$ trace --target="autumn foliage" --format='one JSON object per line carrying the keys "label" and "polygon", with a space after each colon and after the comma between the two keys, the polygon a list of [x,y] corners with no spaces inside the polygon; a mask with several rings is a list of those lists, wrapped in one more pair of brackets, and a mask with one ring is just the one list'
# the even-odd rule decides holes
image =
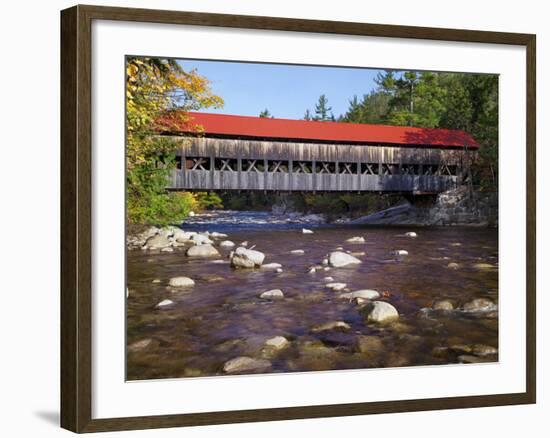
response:
{"label": "autumn foliage", "polygon": [[[136,57],[128,57],[126,61],[126,131],[127,195],[127,214],[129,223],[145,223],[164,224],[181,219],[197,204],[192,194],[183,194],[169,193],[165,190],[167,179],[175,165],[175,149],[182,146],[173,140],[159,135],[161,131],[170,130],[171,124],[189,123],[187,112],[212,107],[221,107],[224,100],[212,93],[209,81],[195,71],[185,71],[177,61],[167,59]],[[200,125],[191,127],[200,133]]]}

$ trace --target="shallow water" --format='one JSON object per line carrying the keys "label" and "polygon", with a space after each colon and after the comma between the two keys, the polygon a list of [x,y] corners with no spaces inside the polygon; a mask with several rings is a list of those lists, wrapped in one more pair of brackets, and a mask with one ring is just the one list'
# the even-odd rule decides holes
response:
{"label": "shallow water", "polygon": [[[239,356],[269,359],[272,372],[304,371],[445,364],[458,362],[461,353],[453,350],[435,354],[434,348],[478,344],[498,347],[498,316],[495,312],[475,314],[458,311],[420,311],[440,299],[450,299],[458,307],[475,298],[489,298],[498,304],[498,230],[469,228],[418,228],[330,226],[308,226],[315,234],[302,234],[300,224],[290,224],[285,219],[276,224],[268,214],[225,213],[208,218],[196,217],[183,227],[187,230],[223,231],[237,244],[245,240],[267,255],[264,263],[278,262],[283,265],[283,273],[260,270],[232,270],[227,260],[229,250],[219,248],[225,263],[213,263],[213,259],[189,259],[181,247],[170,253],[135,250],[128,252],[127,346],[127,376],[128,380],[221,375],[224,362]],[[334,292],[324,287],[326,275],[345,283],[350,290],[374,289],[384,293],[382,300],[390,302],[401,313],[398,322],[386,325],[367,324],[355,304],[337,298],[341,292]],[[308,273],[309,267],[320,263],[327,253],[341,246],[353,252],[365,252],[360,265]],[[177,291],[166,289],[169,278],[183,275],[193,278],[196,283],[193,288]],[[277,353],[265,351],[264,340],[278,335],[285,336],[290,342],[289,346]],[[312,332],[313,327],[332,321],[344,321],[352,327],[348,332],[336,331]],[[380,339],[382,347],[360,352],[356,345],[360,335],[372,335]],[[285,292],[284,300],[269,302],[258,297],[261,292],[277,288]],[[165,298],[176,302],[172,308],[160,310],[154,306]],[[349,244],[344,241],[352,236],[365,236],[365,244]],[[400,249],[408,250],[409,256],[395,257],[391,252]],[[480,263],[493,265],[494,269],[479,269],[474,266]],[[417,231],[418,237],[410,238],[403,235],[407,231]],[[290,255],[294,249],[304,249],[305,255]],[[461,267],[455,271],[446,267],[452,261]],[[135,347],[138,341],[147,341],[140,347]],[[495,355],[483,360],[498,360]]]}

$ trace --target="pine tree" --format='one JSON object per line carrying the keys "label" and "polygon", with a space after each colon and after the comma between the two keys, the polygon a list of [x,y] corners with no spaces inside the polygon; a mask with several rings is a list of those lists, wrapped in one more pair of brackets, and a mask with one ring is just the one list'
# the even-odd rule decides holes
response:
{"label": "pine tree", "polygon": [[323,93],[319,98],[318,102],[315,106],[315,115],[312,120],[319,121],[334,121],[334,115],[331,113],[332,109],[328,104],[328,100]]}

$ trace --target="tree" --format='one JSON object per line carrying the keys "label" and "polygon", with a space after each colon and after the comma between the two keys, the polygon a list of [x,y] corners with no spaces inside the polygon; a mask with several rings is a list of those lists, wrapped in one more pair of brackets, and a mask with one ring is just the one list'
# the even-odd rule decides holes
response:
{"label": "tree", "polygon": [[390,97],[388,94],[380,91],[372,91],[372,92],[363,96],[360,102],[356,95],[350,101],[347,112],[342,117],[341,121],[355,123],[378,124],[384,123],[386,115],[388,111],[388,104]]}
{"label": "tree", "polygon": [[260,112],[259,117],[262,118],[273,118],[273,117],[267,108]]}
{"label": "tree", "polygon": [[311,120],[320,121],[334,121],[335,119],[333,114],[331,113],[332,109],[328,104],[328,100],[323,93],[319,98],[318,102],[315,106],[315,115]]}
{"label": "tree", "polygon": [[310,110],[308,109],[307,108],[303,118],[305,120],[310,121],[312,120],[312,116]]}
{"label": "tree", "polygon": [[168,193],[165,189],[168,177],[175,166],[175,149],[177,145],[174,141],[158,136],[159,130],[169,130],[173,126],[188,123],[187,111],[210,107],[219,107],[223,105],[223,100],[211,92],[208,80],[194,71],[187,72],[174,60],[154,58],[128,57],[126,63],[126,131],[127,197],[127,214],[129,223],[150,223],[163,224],[179,219],[188,213],[192,197],[188,195]]}

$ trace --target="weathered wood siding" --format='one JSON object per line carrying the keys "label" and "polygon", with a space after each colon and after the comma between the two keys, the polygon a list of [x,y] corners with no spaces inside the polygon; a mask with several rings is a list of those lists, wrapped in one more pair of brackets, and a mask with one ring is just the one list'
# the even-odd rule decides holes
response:
{"label": "weathered wood siding", "polygon": [[172,137],[182,144],[177,153],[180,158],[180,168],[175,171],[169,189],[224,190],[320,191],[365,191],[440,192],[458,184],[464,160],[471,158],[473,152],[466,153],[460,150],[430,148],[326,144],[230,139]]}

